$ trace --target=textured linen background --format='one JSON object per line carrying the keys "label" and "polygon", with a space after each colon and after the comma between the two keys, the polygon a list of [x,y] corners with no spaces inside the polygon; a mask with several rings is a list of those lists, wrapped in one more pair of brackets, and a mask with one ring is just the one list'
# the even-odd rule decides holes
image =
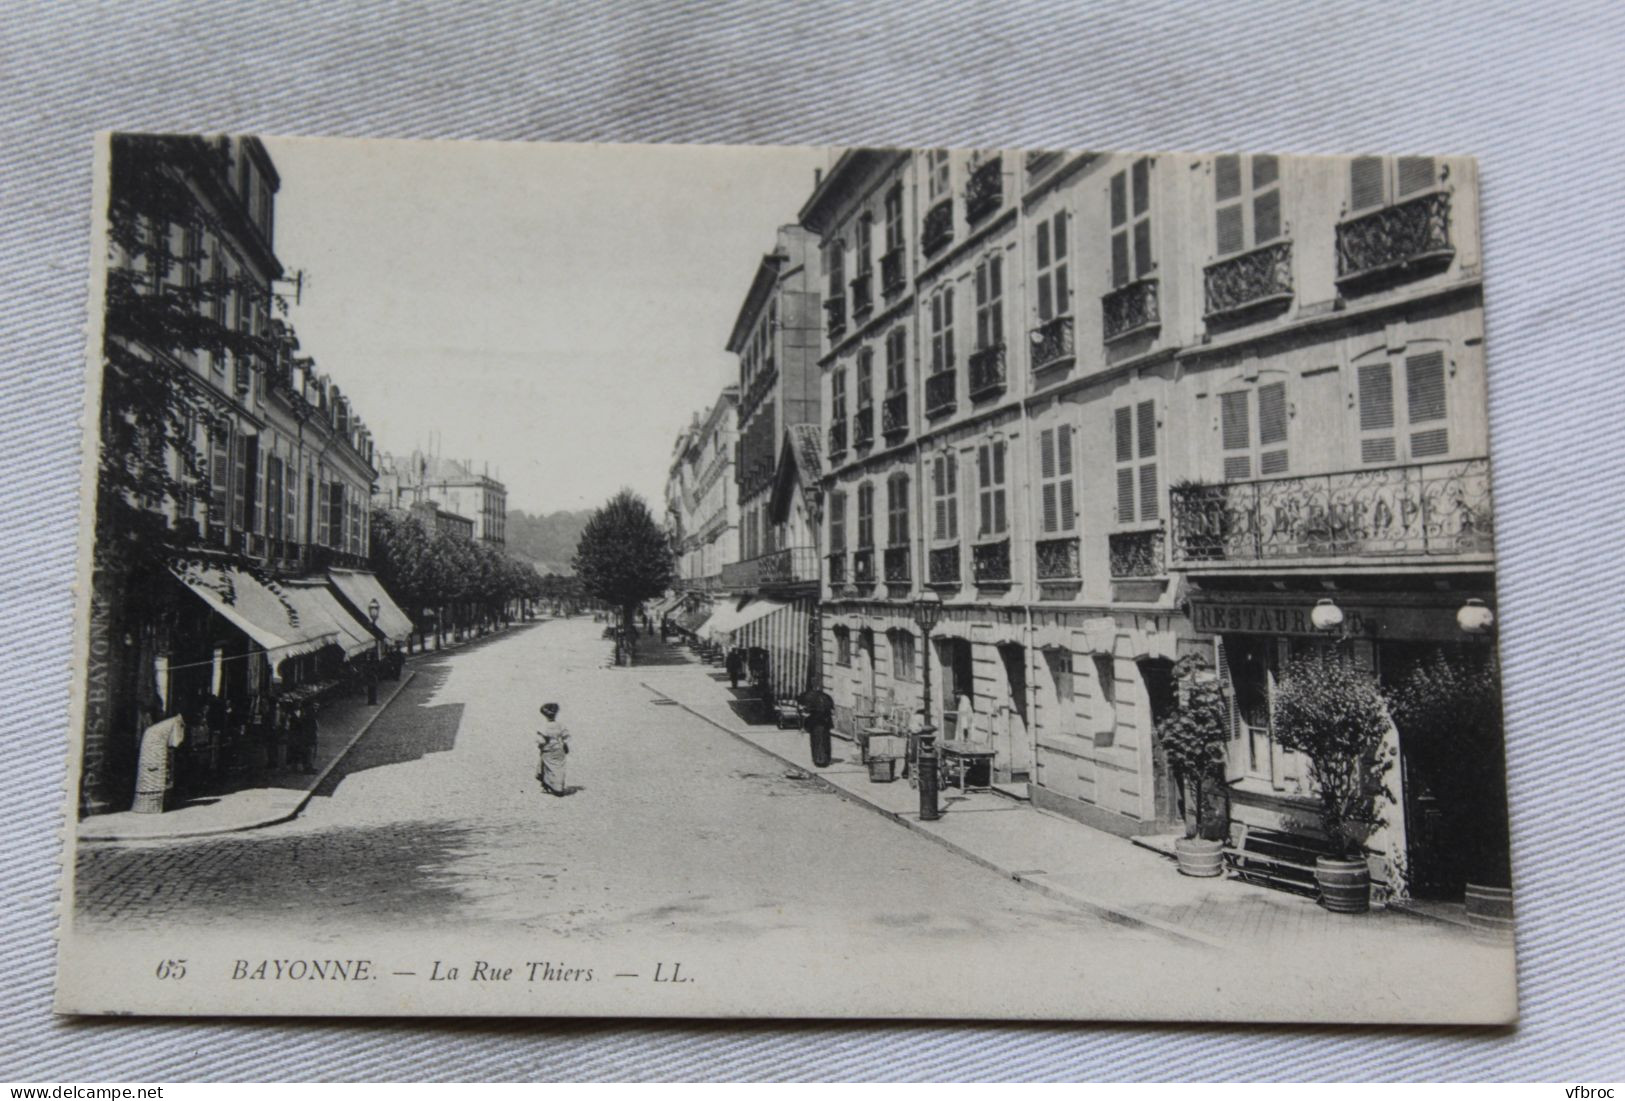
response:
{"label": "textured linen background", "polygon": [[[1625,1073],[1621,928],[1625,735],[1621,734],[1625,520],[1619,507],[1625,422],[1621,327],[1625,8],[1617,4],[1392,3],[1348,5],[1201,4],[685,5],[392,4],[258,5],[229,2],[137,4],[0,3],[0,581],[6,630],[0,648],[0,772],[5,886],[0,901],[0,1079],[73,1080],[444,1078],[1456,1078],[1617,1079]],[[1482,158],[1494,460],[1524,1024],[1507,1032],[1309,1028],[581,1022],[313,1022],[57,1021],[50,1016],[78,489],[92,132],[106,128],[442,138],[993,145],[1200,150],[1473,152]],[[1260,982],[1307,982],[1310,976],[1260,974]]]}

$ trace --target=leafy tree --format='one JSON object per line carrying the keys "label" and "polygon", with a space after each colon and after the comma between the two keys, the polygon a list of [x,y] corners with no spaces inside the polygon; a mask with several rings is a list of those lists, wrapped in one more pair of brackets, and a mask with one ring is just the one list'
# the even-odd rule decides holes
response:
{"label": "leafy tree", "polygon": [[1456,850],[1464,855],[1467,879],[1483,886],[1510,887],[1509,830],[1499,668],[1494,653],[1436,651],[1410,669],[1388,693],[1389,711],[1410,755],[1429,779],[1444,811],[1444,826],[1453,836]]}
{"label": "leafy tree", "polygon": [[1340,856],[1351,859],[1361,854],[1366,836],[1385,822],[1379,803],[1388,796],[1384,778],[1393,765],[1393,755],[1386,739],[1390,719],[1373,677],[1345,655],[1325,649],[1291,660],[1284,669],[1273,710],[1275,736],[1282,746],[1308,755],[1311,775],[1317,786],[1323,831]]}
{"label": "leafy tree", "polygon": [[572,564],[586,593],[620,610],[623,628],[631,626],[635,609],[642,603],[662,595],[669,587],[675,572],[675,556],[668,535],[656,521],[645,501],[631,490],[625,488],[592,515],[582,533]]}
{"label": "leafy tree", "polygon": [[1175,670],[1176,706],[1157,726],[1157,735],[1177,784],[1187,800],[1187,838],[1222,839],[1227,825],[1224,813],[1215,813],[1215,796],[1223,789],[1228,710],[1216,675],[1197,658],[1189,655],[1181,659]]}

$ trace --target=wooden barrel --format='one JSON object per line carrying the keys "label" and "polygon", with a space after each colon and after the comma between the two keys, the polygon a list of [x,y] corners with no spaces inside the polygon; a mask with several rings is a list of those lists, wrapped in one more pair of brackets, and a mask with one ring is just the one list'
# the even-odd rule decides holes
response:
{"label": "wooden barrel", "polygon": [[1330,911],[1340,913],[1364,913],[1370,909],[1370,873],[1366,860],[1339,860],[1322,857],[1316,860],[1316,880],[1321,892],[1321,904]]}
{"label": "wooden barrel", "polygon": [[1511,938],[1513,931],[1513,907],[1511,888],[1482,886],[1468,882],[1465,888],[1465,906],[1468,922],[1477,933],[1498,938]]}
{"label": "wooden barrel", "polygon": [[1181,839],[1174,841],[1179,873],[1195,877],[1217,877],[1223,873],[1223,842],[1198,839]]}

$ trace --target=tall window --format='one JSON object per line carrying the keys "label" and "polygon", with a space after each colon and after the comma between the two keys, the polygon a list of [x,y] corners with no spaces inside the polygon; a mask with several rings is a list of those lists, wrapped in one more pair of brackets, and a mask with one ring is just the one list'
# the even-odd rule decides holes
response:
{"label": "tall window", "polygon": [[885,243],[887,254],[903,248],[902,193],[901,185],[896,185],[887,192],[884,202]]}
{"label": "tall window", "polygon": [[846,370],[843,366],[832,371],[831,378],[831,398],[832,420],[836,422],[846,421],[847,415],[847,403]]}
{"label": "tall window", "polygon": [[825,259],[826,270],[828,277],[828,288],[826,297],[830,299],[843,299],[845,295],[844,276],[844,243],[837,239],[830,242],[826,250]]}
{"label": "tall window", "polygon": [[1349,208],[1351,214],[1378,208],[1433,189],[1437,184],[1438,177],[1434,157],[1401,157],[1393,158],[1362,156],[1350,159],[1350,193]]}
{"label": "tall window", "polygon": [[1111,179],[1110,186],[1112,273],[1113,286],[1120,286],[1148,275],[1154,268],[1151,244],[1150,180],[1151,159],[1141,158],[1133,163],[1129,171],[1116,173]]}
{"label": "tall window", "polygon": [[836,626],[833,630],[835,645],[835,662],[837,666],[849,667],[852,663],[852,651],[850,629],[844,626]]}
{"label": "tall window", "polygon": [[900,324],[887,334],[886,346],[887,394],[893,394],[905,391],[907,383],[906,330]]}
{"label": "tall window", "polygon": [[978,538],[984,538],[1002,535],[1008,531],[1006,496],[1005,441],[999,440],[981,444],[977,449],[978,521]]}
{"label": "tall window", "polygon": [[1114,413],[1114,433],[1117,492],[1117,523],[1157,520],[1160,516],[1157,463],[1156,417],[1154,401],[1146,400],[1135,405],[1118,408]]}
{"label": "tall window", "polygon": [[778,301],[776,297],[770,300],[767,318],[763,331],[763,352],[766,368],[772,370],[776,364],[776,352],[775,347],[778,328]]}
{"label": "tall window", "polygon": [[1070,733],[1075,724],[1074,706],[1075,690],[1073,662],[1074,656],[1071,650],[1051,647],[1042,651],[1053,685],[1057,708],[1054,724],[1058,732]]}
{"label": "tall window", "polygon": [[1002,289],[1002,256],[992,255],[983,260],[975,269],[975,287],[977,346],[979,350],[1003,344]]}
{"label": "tall window", "polygon": [[224,527],[228,525],[231,505],[233,459],[232,436],[228,427],[222,425],[211,430],[209,435],[210,447],[210,493],[208,523]]}
{"label": "tall window", "polygon": [[899,628],[888,632],[888,640],[893,662],[892,673],[894,680],[902,682],[911,682],[915,680],[916,657],[916,639],[910,631]]}
{"label": "tall window", "polygon": [[833,494],[830,501],[829,514],[829,529],[830,551],[835,554],[844,554],[847,548],[846,533],[846,512],[847,496],[844,490]]}
{"label": "tall window", "polygon": [[873,405],[873,354],[871,348],[865,347],[858,354],[856,386],[857,387],[856,404],[860,414]]}
{"label": "tall window", "polygon": [[866,213],[858,219],[856,230],[857,238],[857,265],[853,278],[858,279],[870,274],[872,263],[872,242],[873,218],[871,214]]}
{"label": "tall window", "polygon": [[1067,534],[1076,530],[1076,516],[1074,496],[1073,428],[1069,425],[1062,425],[1055,428],[1043,430],[1040,434],[1040,475],[1043,533],[1047,535]]}
{"label": "tall window", "polygon": [[[1284,382],[1275,382],[1252,389],[1221,394],[1221,432],[1224,455],[1224,475],[1226,480],[1244,480],[1252,477],[1255,468],[1259,475],[1285,474],[1288,470],[1287,431],[1288,414]],[[1251,416],[1255,407],[1257,416]]]}
{"label": "tall window", "polygon": [[907,474],[899,473],[893,475],[887,482],[888,535],[887,546],[906,546],[910,541],[909,506],[909,480]]}
{"label": "tall window", "polygon": [[1039,222],[1035,231],[1035,249],[1037,261],[1037,295],[1039,321],[1044,322],[1056,316],[1064,316],[1071,312],[1068,264],[1067,213],[1059,210],[1052,217]]}
{"label": "tall window", "polygon": [[868,549],[874,546],[874,488],[871,482],[860,483],[857,496],[858,504],[858,544],[859,549]]}
{"label": "tall window", "polygon": [[1446,367],[1442,351],[1429,351],[1405,357],[1400,364],[1404,374],[1404,388],[1395,387],[1395,365],[1387,361],[1362,366],[1357,370],[1362,463],[1388,463],[1440,457],[1449,453],[1448,429],[1446,425]]}
{"label": "tall window", "polygon": [[951,369],[955,362],[953,309],[954,301],[954,286],[950,283],[939,288],[930,298],[931,352],[931,368],[933,373]]}
{"label": "tall window", "polygon": [[1278,158],[1272,155],[1243,156],[1228,155],[1215,158],[1214,167],[1216,223],[1215,251],[1218,256],[1224,256],[1260,246],[1278,238],[1282,231],[1281,196]]}
{"label": "tall window", "polygon": [[952,542],[958,540],[957,454],[952,451],[936,455],[932,462],[933,539],[940,542]]}
{"label": "tall window", "polygon": [[950,164],[948,151],[943,148],[929,151],[927,156],[928,174],[928,196],[933,202],[950,194]]}

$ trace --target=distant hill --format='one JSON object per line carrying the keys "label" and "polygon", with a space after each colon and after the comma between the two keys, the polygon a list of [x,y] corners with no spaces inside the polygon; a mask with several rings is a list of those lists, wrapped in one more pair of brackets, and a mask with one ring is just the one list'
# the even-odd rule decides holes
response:
{"label": "distant hill", "polygon": [[509,510],[506,519],[506,547],[509,552],[528,560],[543,574],[571,575],[573,571],[571,564],[580,536],[592,514],[591,510],[572,511],[564,510],[542,515],[532,515],[520,510]]}

